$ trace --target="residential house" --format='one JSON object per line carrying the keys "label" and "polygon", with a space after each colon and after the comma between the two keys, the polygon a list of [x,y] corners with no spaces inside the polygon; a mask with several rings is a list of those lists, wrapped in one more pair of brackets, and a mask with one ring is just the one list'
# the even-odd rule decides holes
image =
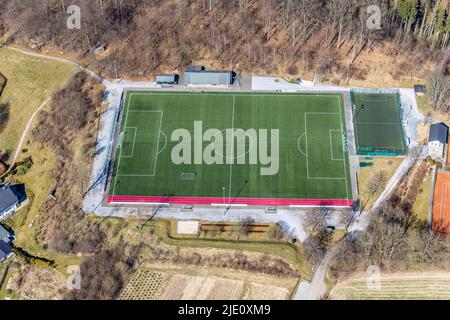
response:
{"label": "residential house", "polygon": [[439,160],[443,160],[445,148],[448,140],[448,136],[449,128],[443,123],[437,123],[430,126],[429,137],[428,147],[429,151],[429,155],[434,159]]}
{"label": "residential house", "polygon": [[13,235],[2,225],[0,223],[0,261],[6,260],[7,259],[12,256],[13,252],[13,251],[10,245],[15,239]]}

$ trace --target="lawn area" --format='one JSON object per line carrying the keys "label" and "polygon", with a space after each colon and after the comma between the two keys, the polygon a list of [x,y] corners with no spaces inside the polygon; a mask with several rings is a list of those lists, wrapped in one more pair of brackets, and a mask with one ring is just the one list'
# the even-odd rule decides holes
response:
{"label": "lawn area", "polygon": [[236,197],[238,203],[267,205],[296,204],[302,200],[320,201],[332,200],[345,201],[351,198],[348,157],[345,145],[345,120],[342,94],[271,94],[235,93],[231,94],[215,93],[171,93],[130,91],[126,95],[112,179],[110,185],[110,201],[116,202],[137,201],[164,202],[164,198],[173,203],[190,203],[229,203]]}
{"label": "lawn area", "polygon": [[301,244],[292,245],[287,243],[281,243],[266,241],[250,241],[210,240],[205,240],[187,236],[179,237],[171,233],[171,226],[170,221],[164,220],[158,220],[153,222],[156,233],[163,242],[170,245],[195,248],[213,248],[237,250],[260,252],[269,254],[281,257],[293,266],[300,274],[303,278],[308,279],[311,277],[310,265],[306,261],[299,253],[302,249]]}
{"label": "lawn area", "polygon": [[40,217],[42,213],[41,209],[48,198],[48,194],[54,184],[53,170],[56,164],[56,158],[55,154],[50,148],[40,146],[35,144],[31,144],[26,146],[29,150],[24,154],[28,156],[32,154],[33,166],[22,176],[14,176],[14,181],[18,183],[25,183],[27,195],[30,201],[28,205],[5,221],[11,226],[14,231],[16,239],[14,244],[35,256],[48,259],[55,261],[57,270],[65,274],[67,266],[78,264],[82,258],[75,256],[67,256],[53,253],[42,246],[36,239],[36,232],[39,230],[41,221]]}
{"label": "lawn area", "polygon": [[[6,48],[0,48],[0,71],[7,77],[8,82],[1,98],[2,103],[6,101],[10,102],[10,118],[0,140],[0,150],[14,150],[30,116],[40,104],[52,95],[54,91],[62,87],[66,81],[75,70],[73,66],[58,62],[28,56]],[[24,151],[20,153],[19,159],[32,156],[33,166],[22,175],[14,175],[9,178],[12,183],[25,183],[29,204],[5,222],[13,228],[16,238],[15,245],[35,256],[55,261],[58,271],[65,273],[67,265],[78,264],[80,257],[54,254],[38,243],[36,239],[36,232],[39,228],[41,210],[54,183],[53,171],[56,164],[56,155],[50,148],[31,143],[31,131],[30,129],[22,147]],[[31,128],[35,127],[38,121],[36,116],[33,122]],[[44,111],[49,108],[49,104],[44,107]]]}
{"label": "lawn area", "polygon": [[65,82],[74,71],[74,67],[71,65],[44,59],[28,56],[6,48],[0,48],[0,71],[7,79],[7,83],[4,91],[1,97],[1,103],[9,103],[9,117],[7,125],[1,134],[0,145],[0,153],[8,150],[13,153],[29,118],[34,111],[58,88],[64,85]]}
{"label": "lawn area", "polygon": [[[208,239],[204,239],[194,236],[179,236],[174,233],[171,220],[166,220],[160,219],[149,222],[145,227],[141,229],[143,220],[110,218],[104,222],[108,225],[108,229],[117,237],[118,233],[128,236],[127,230],[131,230],[145,233],[151,231],[164,243],[170,246],[185,248],[199,248],[214,249],[237,250],[248,252],[264,253],[281,258],[297,270],[300,276],[306,280],[310,280],[312,276],[311,273],[311,266],[302,255],[302,245],[298,241],[295,245],[285,242],[277,242],[265,240],[240,240]],[[89,218],[94,222],[102,221],[102,219],[93,216]]]}
{"label": "lawn area", "polygon": [[370,160],[364,160],[365,157],[360,157],[360,161],[371,163],[373,163],[373,166],[363,167],[359,167],[358,180],[360,199],[363,206],[365,206],[365,210],[370,209],[373,204],[379,195],[376,195],[371,198],[367,190],[367,182],[375,175],[382,170],[386,172],[386,182],[390,179],[403,160],[403,157],[374,157]]}
{"label": "lawn area", "polygon": [[432,173],[424,179],[419,189],[419,193],[413,206],[412,211],[416,214],[418,218],[424,221],[428,221],[428,216],[430,204],[430,200],[432,191]]}

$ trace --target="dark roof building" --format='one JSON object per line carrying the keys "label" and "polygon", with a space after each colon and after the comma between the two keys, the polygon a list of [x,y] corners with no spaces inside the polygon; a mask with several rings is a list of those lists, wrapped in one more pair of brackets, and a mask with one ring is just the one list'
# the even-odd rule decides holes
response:
{"label": "dark roof building", "polygon": [[156,80],[157,84],[177,84],[178,82],[179,76],[176,74],[160,74],[156,75]]}
{"label": "dark roof building", "polygon": [[205,85],[232,85],[233,81],[233,71],[210,71],[206,70],[204,71],[186,71],[184,75],[184,84]]}
{"label": "dark roof building", "polygon": [[443,123],[437,123],[430,126],[429,139],[430,142],[437,141],[443,144],[446,144],[448,140],[448,136],[449,128]]}
{"label": "dark roof building", "polygon": [[422,95],[424,94],[426,90],[426,86],[424,85],[414,85],[414,90],[416,95]]}
{"label": "dark roof building", "polygon": [[0,240],[0,261],[2,261],[8,258],[12,255],[12,249],[9,245],[8,243],[7,243],[2,240]]}
{"label": "dark roof building", "polygon": [[12,189],[8,187],[0,187],[0,219],[1,217],[7,214],[16,207],[19,203],[19,199]]}
{"label": "dark roof building", "polygon": [[0,224],[0,240],[4,241],[4,242],[8,243],[14,240],[15,239],[14,237],[4,226]]}

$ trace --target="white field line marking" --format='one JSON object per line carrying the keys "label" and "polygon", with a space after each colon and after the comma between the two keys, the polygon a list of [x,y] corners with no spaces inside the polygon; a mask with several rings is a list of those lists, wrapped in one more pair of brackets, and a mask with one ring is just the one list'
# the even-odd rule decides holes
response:
{"label": "white field line marking", "polygon": [[353,125],[352,123],[354,130],[355,142],[356,152],[360,146],[359,147],[358,134],[358,123],[356,118],[354,116],[358,114],[356,112],[355,114],[356,106],[350,99],[350,102],[352,106],[352,113]]}
{"label": "white field line marking", "polygon": [[158,153],[159,154],[163,152],[167,146],[168,142],[167,136],[164,132],[164,131],[161,130],[160,133],[161,134],[163,135],[165,139],[165,143],[163,147]]}
{"label": "white field line marking", "polygon": [[[269,97],[320,97],[338,97],[340,94],[304,94],[300,93],[292,94],[281,93],[277,94],[253,94],[250,92],[247,94],[244,93],[239,95],[235,94],[233,96],[246,96]],[[161,95],[184,96],[201,95],[224,96],[229,96],[231,93],[200,93],[194,92],[190,93],[168,92],[162,93],[160,92],[148,91],[146,92],[130,92],[130,95]]]}
{"label": "white field line marking", "polygon": [[388,96],[385,94],[383,94],[384,99],[365,99],[363,94],[362,98],[361,96],[361,101],[364,102],[387,102],[388,100]]}
{"label": "white field line marking", "polygon": [[335,158],[333,154],[333,147],[332,136],[332,132],[340,132],[342,136],[342,132],[341,130],[331,129],[329,131],[330,142],[331,156],[331,160],[338,161],[344,161],[344,159],[342,158]]}
{"label": "white field line marking", "polygon": [[[344,161],[343,161],[345,173],[345,177],[346,195],[347,197],[345,198],[349,199],[348,181],[347,168],[348,155],[346,158],[345,155],[345,151],[344,153]],[[345,113],[344,115],[344,119],[342,119],[342,114],[341,105],[339,97],[338,98],[339,111],[341,115],[340,120],[341,131],[344,132],[343,123],[345,120]],[[351,180],[351,177],[350,178]]]}
{"label": "white field line marking", "polygon": [[400,101],[397,101],[397,99],[399,96],[398,94],[394,96],[394,100],[396,112],[398,123],[399,128],[400,132],[401,142],[402,149],[405,149],[404,142],[403,131],[402,122],[400,116],[400,110],[398,107],[398,106],[400,103]]}
{"label": "white field line marking", "polygon": [[300,144],[302,137],[306,135],[306,132],[304,133],[303,134],[299,136],[297,143],[297,148],[298,146],[299,151],[303,156],[307,157],[307,153],[306,155],[302,150],[300,146]]}
{"label": "white field line marking", "polygon": [[[305,112],[304,116],[305,118],[305,127],[306,147],[306,155],[307,175],[307,179],[331,180],[347,180],[347,176],[343,177],[311,177],[309,174],[309,159],[308,142],[307,137],[308,139],[307,130],[307,115],[310,114],[323,115],[323,114],[327,115],[331,114],[332,115],[340,115],[340,113],[330,113],[324,112],[322,113],[318,112],[314,112],[308,113],[310,112]],[[342,122],[341,118],[339,118],[340,122]],[[341,124],[341,131],[342,129],[342,123]]]}
{"label": "white field line marking", "polygon": [[[120,157],[127,158],[132,158],[134,155],[135,144],[137,132],[137,127],[127,127],[126,129],[125,127],[125,131],[127,129],[134,129],[134,133],[133,144],[132,149],[131,156],[122,156]],[[123,148],[123,145],[122,146]]]}
{"label": "white field line marking", "polygon": [[[231,144],[231,149],[232,147],[231,154],[233,158],[230,165],[230,169],[229,186],[229,202],[231,205],[231,193],[232,175],[232,164],[234,161],[234,139]],[[234,126],[235,108],[235,95],[233,95],[232,112],[232,132],[234,132]]]}
{"label": "white field line marking", "polygon": [[160,122],[159,127],[157,131],[157,136],[158,134],[157,140],[157,144],[155,150],[156,151],[155,158],[154,166],[153,171],[153,177],[156,173],[156,168],[159,151],[160,133],[160,132],[162,128],[162,124],[163,116],[164,112],[161,110]]}
{"label": "white field line marking", "polygon": [[[129,112],[141,112],[148,113],[146,112],[156,113],[160,113],[160,119],[159,126],[157,129],[157,143],[155,149],[155,153],[153,170],[151,175],[135,174],[120,174],[120,176],[151,176],[149,177],[155,176],[156,173],[157,157],[158,159],[159,149],[160,133],[162,126],[163,113],[165,113],[161,110],[129,110]],[[127,111],[127,115],[128,117],[128,113]]]}
{"label": "white field line marking", "polygon": [[358,122],[358,124],[367,125],[398,125],[398,123],[389,123],[373,122]]}
{"label": "white field line marking", "polygon": [[[117,179],[120,167],[120,162],[122,154],[122,148],[120,148],[116,174],[115,179],[113,190],[113,195],[115,195],[115,191],[117,182]],[[127,122],[129,106],[131,98],[131,95],[127,97],[126,110],[125,120],[124,124],[124,128],[128,127],[127,126]]]}

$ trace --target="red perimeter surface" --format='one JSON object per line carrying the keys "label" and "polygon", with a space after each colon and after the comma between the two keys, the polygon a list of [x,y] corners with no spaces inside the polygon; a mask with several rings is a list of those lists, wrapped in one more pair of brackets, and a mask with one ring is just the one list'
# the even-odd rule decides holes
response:
{"label": "red perimeter surface", "polygon": [[[176,196],[172,197],[162,196],[108,196],[107,201],[111,203],[157,203],[184,204],[201,204],[205,205],[218,204],[229,204],[229,202],[223,203],[224,199],[220,197],[180,197]],[[352,206],[352,200],[319,199],[303,199],[269,198],[236,198],[232,204],[258,205],[261,206],[286,206],[293,205],[316,206],[322,205],[329,206]]]}

